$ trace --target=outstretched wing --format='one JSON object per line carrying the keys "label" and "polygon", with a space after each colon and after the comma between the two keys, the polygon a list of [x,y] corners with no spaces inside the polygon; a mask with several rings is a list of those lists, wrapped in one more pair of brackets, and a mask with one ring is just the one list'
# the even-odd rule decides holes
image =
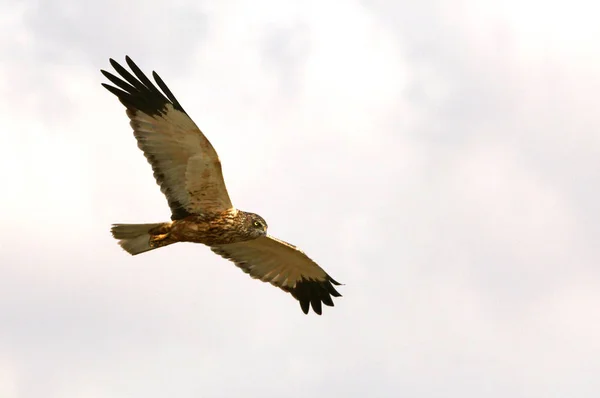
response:
{"label": "outstretched wing", "polygon": [[341,285],[333,279],[319,266],[305,254],[294,246],[270,236],[266,236],[253,240],[211,247],[212,251],[233,262],[252,277],[272,284],[289,293],[300,302],[303,312],[307,314],[311,305],[316,314],[322,314],[322,303],[328,306],[334,306],[331,296],[338,297],[342,295],[336,291],[333,285]]}
{"label": "outstretched wing", "polygon": [[140,149],[142,150],[153,169],[155,178],[167,198],[172,214],[172,220],[184,218],[192,214],[215,212],[221,212],[233,207],[226,189],[218,156],[211,144],[184,110],[159,76],[153,71],[153,76],[161,91],[148,79],[134,62],[127,56],[125,60],[135,75],[134,76],[111,58],[110,62],[122,79],[104,70],[100,70],[116,87],[102,83],[104,87],[117,96],[124,105]]}

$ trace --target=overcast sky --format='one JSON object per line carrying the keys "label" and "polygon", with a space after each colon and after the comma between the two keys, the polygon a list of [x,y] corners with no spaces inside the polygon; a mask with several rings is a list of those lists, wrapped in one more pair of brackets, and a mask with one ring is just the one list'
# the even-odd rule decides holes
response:
{"label": "overcast sky", "polygon": [[[0,398],[243,397],[544,397],[600,397],[600,110],[600,41],[599,8],[590,1],[353,1],[154,1],[6,0],[0,3],[0,301]],[[219,152],[231,198],[238,208],[263,215],[273,235],[298,245],[341,283],[341,297],[320,316],[303,314],[291,295],[252,279],[202,245],[179,244],[134,257],[123,252],[109,234],[110,224],[168,221],[169,209],[131,132],[123,106],[100,85],[110,57],[122,62],[129,54],[145,72],[157,71]]]}

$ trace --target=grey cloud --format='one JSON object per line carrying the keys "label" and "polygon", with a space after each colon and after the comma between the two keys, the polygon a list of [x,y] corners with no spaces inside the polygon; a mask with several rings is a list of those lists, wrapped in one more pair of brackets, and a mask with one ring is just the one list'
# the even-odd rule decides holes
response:
{"label": "grey cloud", "polygon": [[[43,63],[63,63],[66,57],[75,55],[78,59],[98,65],[105,65],[107,57],[121,58],[132,51],[137,51],[132,56],[146,57],[150,54],[160,54],[162,59],[170,64],[176,72],[187,72],[186,67],[193,49],[206,40],[207,28],[207,14],[202,11],[203,3],[195,2],[175,1],[166,6],[155,3],[134,1],[125,3],[116,1],[97,3],[85,3],[67,0],[56,1],[41,1],[29,8],[25,16],[25,24],[36,37],[36,54]],[[177,21],[170,24],[166,21]]]}

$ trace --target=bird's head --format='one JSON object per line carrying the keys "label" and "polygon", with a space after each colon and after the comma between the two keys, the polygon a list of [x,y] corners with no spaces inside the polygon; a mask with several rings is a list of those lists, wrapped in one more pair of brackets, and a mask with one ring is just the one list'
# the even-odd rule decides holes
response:
{"label": "bird's head", "polygon": [[245,221],[247,230],[253,238],[256,238],[267,235],[267,230],[268,226],[265,220],[260,216],[254,213],[246,213],[246,219]]}

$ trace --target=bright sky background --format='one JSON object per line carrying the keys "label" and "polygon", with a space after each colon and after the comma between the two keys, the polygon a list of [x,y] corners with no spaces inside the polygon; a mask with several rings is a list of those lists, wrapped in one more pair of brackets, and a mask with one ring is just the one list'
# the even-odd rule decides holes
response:
{"label": "bright sky background", "polygon": [[[156,1],[6,0],[0,3],[0,226],[0,398],[251,397],[458,397],[465,398],[600,397],[600,24],[600,7],[591,1],[267,1]],[[219,152],[230,194],[236,207],[261,214],[269,222],[271,234],[298,245],[342,283],[342,297],[321,316],[303,314],[293,297],[249,277],[201,245],[178,244],[133,258],[121,250],[109,234],[110,223],[168,221],[169,209],[131,132],[122,104],[100,86],[110,56],[121,62],[128,53],[147,74],[156,69]]]}

